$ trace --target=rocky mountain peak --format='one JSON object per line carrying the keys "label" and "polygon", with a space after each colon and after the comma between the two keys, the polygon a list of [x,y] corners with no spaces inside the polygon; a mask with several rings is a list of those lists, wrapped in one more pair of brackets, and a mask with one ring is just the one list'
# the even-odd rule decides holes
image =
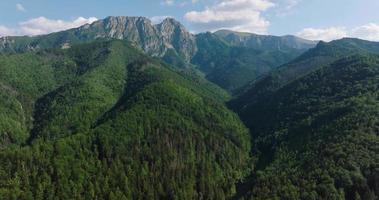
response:
{"label": "rocky mountain peak", "polygon": [[187,61],[188,60],[197,52],[196,41],[195,36],[188,32],[186,28],[179,22],[172,18],[167,18],[155,26],[157,30],[161,36],[164,44],[169,47],[175,49],[176,49],[180,56],[184,57]]}
{"label": "rocky mountain peak", "polygon": [[96,38],[108,38],[125,39],[131,42],[149,54],[153,56],[163,57],[169,49],[173,50],[180,56],[188,60],[193,56],[196,51],[196,45],[194,36],[188,32],[182,24],[174,19],[170,18],[165,19],[159,24],[154,25],[151,20],[145,17],[141,17],[111,16],[93,23],[90,27],[97,33]]}
{"label": "rocky mountain peak", "polygon": [[160,23],[156,25],[158,28],[171,27],[172,27],[184,29],[186,28],[179,22],[173,18],[167,18],[165,19]]}

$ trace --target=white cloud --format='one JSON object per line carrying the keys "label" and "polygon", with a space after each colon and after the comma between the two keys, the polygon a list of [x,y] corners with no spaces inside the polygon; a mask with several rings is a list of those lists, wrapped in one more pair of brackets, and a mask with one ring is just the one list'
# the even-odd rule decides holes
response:
{"label": "white cloud", "polygon": [[174,5],[175,1],[174,3],[174,0],[165,0],[161,3],[164,5],[170,5],[168,6]]}
{"label": "white cloud", "polygon": [[304,29],[296,34],[300,37],[307,39],[314,40],[320,40],[329,41],[346,37],[352,37],[357,38],[374,41],[379,41],[379,24],[371,23],[368,24],[360,26],[350,29],[348,29],[344,27],[340,27],[318,28],[320,29],[314,28],[308,28]]}
{"label": "white cloud", "polygon": [[329,41],[342,38],[348,36],[348,32],[347,32],[346,28],[342,27],[331,27],[323,29],[310,28],[306,28],[296,34],[300,37],[311,40],[318,40]]}
{"label": "white cloud", "polygon": [[293,8],[299,4],[302,0],[284,0],[284,8],[285,10],[289,10]]}
{"label": "white cloud", "polygon": [[7,27],[3,26],[0,25],[0,37],[5,36],[13,35],[15,34],[14,30],[11,29]]}
{"label": "white cloud", "polygon": [[172,6],[176,4],[182,7],[183,6],[185,6],[192,3],[193,4],[197,3],[200,0],[165,0],[161,2],[162,5],[171,6]]}
{"label": "white cloud", "polygon": [[354,37],[362,38],[363,39],[375,41],[379,41],[379,24],[371,23],[365,25],[357,27],[353,29],[351,35]]}
{"label": "white cloud", "polygon": [[230,29],[232,30],[252,32],[259,33],[266,33],[267,29],[270,24],[265,18],[261,16],[261,13],[274,6],[275,4],[268,0],[221,0],[211,7],[207,7],[202,11],[192,11],[185,14],[185,19],[191,22],[196,26],[202,30],[200,31],[207,30]]}
{"label": "white cloud", "polygon": [[275,3],[276,4],[275,8],[275,12],[278,17],[284,17],[289,15],[293,13],[295,9],[296,6],[302,2],[302,0],[276,0]]}
{"label": "white cloud", "polygon": [[31,19],[27,21],[23,22],[20,23],[20,32],[21,34],[30,35],[37,35],[60,31],[68,29],[75,28],[88,23],[88,24],[92,23],[98,19],[94,17],[87,18],[81,17],[79,17],[72,21],[56,20],[50,19],[43,17],[39,17],[37,18]]}
{"label": "white cloud", "polygon": [[26,10],[22,4],[18,3],[16,4],[16,8],[18,11],[25,12],[26,12]]}
{"label": "white cloud", "polygon": [[153,24],[157,24],[162,22],[164,19],[169,18],[174,18],[171,16],[154,16],[149,19],[151,20]]}
{"label": "white cloud", "polygon": [[78,17],[77,19],[71,21],[57,20],[50,19],[43,17],[34,18],[23,22],[20,22],[18,27],[12,29],[4,26],[0,26],[0,36],[19,35],[29,35],[31,36],[51,33],[78,27],[86,24],[90,24],[97,20],[97,18],[93,17],[86,18],[82,17]]}

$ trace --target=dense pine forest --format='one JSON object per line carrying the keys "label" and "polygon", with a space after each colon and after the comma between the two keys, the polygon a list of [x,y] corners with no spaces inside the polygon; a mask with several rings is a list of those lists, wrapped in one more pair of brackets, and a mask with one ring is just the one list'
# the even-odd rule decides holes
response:
{"label": "dense pine forest", "polygon": [[255,199],[376,199],[378,192],[378,173],[377,168],[379,160],[378,152],[379,98],[378,94],[379,68],[379,56],[354,56],[341,59],[291,83],[271,94],[250,104],[246,105],[238,111],[242,119],[251,130],[253,145],[252,151],[254,155],[259,155],[259,159],[256,163],[256,170],[244,184],[241,195]]}
{"label": "dense pine forest", "polygon": [[[11,63],[27,60],[21,66],[40,67],[45,73],[31,70],[29,77],[34,80],[26,80],[22,77],[28,72],[26,68],[23,73],[7,74],[5,81],[14,87],[3,85],[14,93],[14,98],[3,102],[9,110],[2,112],[5,124],[2,128],[3,135],[1,157],[1,196],[11,199],[79,199],[83,198],[92,199],[167,199],[202,198],[213,199],[226,198],[235,192],[234,182],[245,176],[249,168],[249,136],[247,130],[234,114],[222,105],[223,93],[216,93],[211,86],[174,71],[170,67],[143,55],[138,51],[120,41],[110,41],[78,46],[69,51],[65,50],[46,51],[35,54],[22,54],[15,58],[6,56],[2,58],[2,63]],[[35,83],[42,82],[47,85],[28,85],[28,81]],[[6,115],[13,110],[17,111],[15,115]],[[8,69],[12,65],[4,64]],[[26,59],[32,56],[35,60]],[[27,107],[33,104],[34,108]]]}
{"label": "dense pine forest", "polygon": [[110,17],[79,28],[35,37],[8,37],[0,39],[0,199],[28,200],[69,199],[196,199],[319,200],[378,200],[379,193],[379,43],[350,38],[326,42],[309,41],[292,36],[276,37],[234,32],[225,30],[212,33],[191,34],[177,21],[169,18],[154,26],[147,18],[129,17]]}

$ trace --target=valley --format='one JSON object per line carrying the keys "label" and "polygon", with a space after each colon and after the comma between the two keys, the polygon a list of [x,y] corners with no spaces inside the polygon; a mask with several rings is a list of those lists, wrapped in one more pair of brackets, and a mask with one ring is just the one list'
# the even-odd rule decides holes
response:
{"label": "valley", "polygon": [[194,34],[173,18],[168,18],[157,24],[144,17],[122,17],[105,18],[80,27],[39,36],[9,36],[0,38],[0,197],[7,199],[248,199],[319,199],[376,200],[379,195],[379,43],[353,38],[345,38],[328,42],[307,40],[294,36],[281,36],[261,35],[225,30]]}

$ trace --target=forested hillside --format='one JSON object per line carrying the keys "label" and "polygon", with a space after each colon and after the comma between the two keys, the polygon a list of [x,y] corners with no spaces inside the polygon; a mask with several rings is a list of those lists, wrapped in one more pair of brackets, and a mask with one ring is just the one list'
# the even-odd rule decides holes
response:
{"label": "forested hillside", "polygon": [[358,54],[364,55],[373,53],[378,55],[379,51],[379,42],[373,42],[352,38],[346,38],[338,40],[332,41],[328,43],[320,41],[316,47],[309,50],[300,56],[286,64],[255,80],[244,86],[238,90],[238,94],[245,96],[238,99],[245,101],[236,103],[234,104],[242,106],[249,102],[253,102],[256,98],[264,96],[273,92],[298,78],[303,76],[316,70],[323,66],[330,64],[337,60],[347,56]]}
{"label": "forested hillside", "polygon": [[196,38],[198,48],[197,52],[191,61],[194,64],[205,74],[207,79],[215,83],[228,91],[233,93],[237,89],[254,80],[260,76],[276,68],[277,67],[290,61],[303,53],[307,49],[299,49],[287,47],[285,50],[275,49],[275,43],[273,40],[271,45],[268,45],[264,48],[253,47],[230,43],[217,35],[217,33],[205,33],[203,34],[198,34]]}
{"label": "forested hillside", "polygon": [[379,200],[379,43],[350,38],[318,43],[293,36],[269,36],[223,30],[212,33],[192,34],[171,17],[155,25],[146,17],[109,17],[75,29],[33,37],[0,37],[0,199],[28,200],[69,199],[193,199],[210,200],[214,199],[353,200]]}
{"label": "forested hillside", "polygon": [[235,193],[235,182],[245,176],[249,170],[249,151],[250,147],[248,131],[235,114],[227,110],[220,99],[224,98],[224,93],[216,93],[215,87],[177,72],[170,67],[146,56],[121,41],[111,41],[75,46],[67,50],[53,50],[1,57],[1,66],[8,74],[1,77],[2,90],[10,90],[13,95],[11,99],[1,98],[1,105],[6,105],[1,109],[2,122],[0,130],[3,139],[0,154],[0,196],[6,199],[200,199],[225,199]]}
{"label": "forested hillside", "polygon": [[9,53],[32,52],[54,48],[69,48],[77,44],[92,42],[98,39],[109,40],[116,39],[120,39],[128,41],[135,47],[143,51],[147,54],[161,59],[177,68],[183,69],[198,70],[205,75],[207,79],[230,92],[252,81],[261,75],[275,68],[292,60],[307,50],[315,46],[316,42],[303,39],[292,36],[273,36],[259,35],[226,31],[219,31],[215,33],[209,33],[191,34],[184,26],[174,19],[168,18],[157,24],[153,24],[148,18],[142,17],[111,16],[104,19],[72,29],[50,34],[31,37],[27,36],[9,37],[0,38],[0,53]]}
{"label": "forested hillside", "polygon": [[360,199],[375,200],[379,195],[378,183],[379,145],[379,58],[376,54],[371,56],[353,56],[341,59],[327,66],[321,68],[265,96],[259,97],[252,102],[235,108],[245,123],[251,131],[253,140],[253,154],[259,156],[255,171],[239,188],[239,192],[236,198],[251,199]]}

